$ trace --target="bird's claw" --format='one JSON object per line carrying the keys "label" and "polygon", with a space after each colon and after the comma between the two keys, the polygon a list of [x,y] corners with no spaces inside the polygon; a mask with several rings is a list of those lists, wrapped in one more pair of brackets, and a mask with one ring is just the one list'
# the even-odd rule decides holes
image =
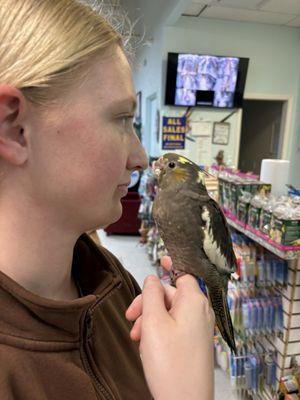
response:
{"label": "bird's claw", "polygon": [[176,286],[176,282],[179,277],[186,275],[186,272],[177,270],[172,268],[170,271],[170,275],[171,281],[173,286]]}

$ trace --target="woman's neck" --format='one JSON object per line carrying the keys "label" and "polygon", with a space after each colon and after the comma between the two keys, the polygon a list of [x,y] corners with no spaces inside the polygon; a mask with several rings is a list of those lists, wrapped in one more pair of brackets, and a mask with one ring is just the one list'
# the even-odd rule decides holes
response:
{"label": "woman's neck", "polygon": [[5,203],[3,197],[0,201],[1,218],[0,225],[0,270],[26,289],[42,297],[58,300],[70,300],[78,297],[78,291],[72,275],[72,270],[73,249],[78,236],[74,233],[66,232],[54,225],[51,216],[40,213],[38,209],[31,210],[25,207],[20,200]]}

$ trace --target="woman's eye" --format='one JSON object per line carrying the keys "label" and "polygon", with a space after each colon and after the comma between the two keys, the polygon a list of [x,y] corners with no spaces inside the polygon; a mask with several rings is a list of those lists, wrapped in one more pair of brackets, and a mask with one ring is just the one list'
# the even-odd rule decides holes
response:
{"label": "woman's eye", "polygon": [[133,115],[126,115],[128,116],[123,116],[119,119],[123,130],[128,131],[132,131],[133,127],[133,123],[134,117]]}

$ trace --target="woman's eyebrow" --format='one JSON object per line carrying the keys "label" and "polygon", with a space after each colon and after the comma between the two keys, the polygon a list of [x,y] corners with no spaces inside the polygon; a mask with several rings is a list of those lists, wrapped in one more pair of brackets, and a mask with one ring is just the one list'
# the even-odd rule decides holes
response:
{"label": "woman's eyebrow", "polygon": [[117,110],[126,108],[129,112],[130,111],[134,112],[136,108],[137,104],[136,98],[131,96],[130,97],[118,100],[110,104],[109,107],[111,109]]}

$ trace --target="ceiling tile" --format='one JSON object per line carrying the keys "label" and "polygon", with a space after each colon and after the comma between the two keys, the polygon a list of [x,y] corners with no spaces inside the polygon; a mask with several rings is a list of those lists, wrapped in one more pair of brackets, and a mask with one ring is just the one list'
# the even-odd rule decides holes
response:
{"label": "ceiling tile", "polygon": [[188,6],[185,10],[183,14],[184,15],[188,15],[197,16],[205,6],[205,4],[193,3],[192,3],[188,5]]}
{"label": "ceiling tile", "polygon": [[295,15],[275,13],[268,12],[262,11],[248,10],[229,7],[213,7],[207,7],[201,15],[203,17],[223,19],[239,21],[252,22],[264,23],[269,24],[277,24],[282,25],[288,23]]}
{"label": "ceiling tile", "polygon": [[296,17],[296,18],[292,20],[289,23],[285,24],[292,27],[300,27],[300,16]]}
{"label": "ceiling tile", "polygon": [[192,0],[192,3],[201,3],[203,6],[212,4],[212,2],[216,1],[214,0]]}
{"label": "ceiling tile", "polygon": [[265,5],[264,3],[260,9],[262,10],[281,13],[294,14],[300,15],[300,0],[270,0],[265,3]]}
{"label": "ceiling tile", "polygon": [[212,3],[212,5],[224,6],[233,7],[241,9],[257,9],[259,8],[259,4],[263,1],[261,0],[213,0]]}

